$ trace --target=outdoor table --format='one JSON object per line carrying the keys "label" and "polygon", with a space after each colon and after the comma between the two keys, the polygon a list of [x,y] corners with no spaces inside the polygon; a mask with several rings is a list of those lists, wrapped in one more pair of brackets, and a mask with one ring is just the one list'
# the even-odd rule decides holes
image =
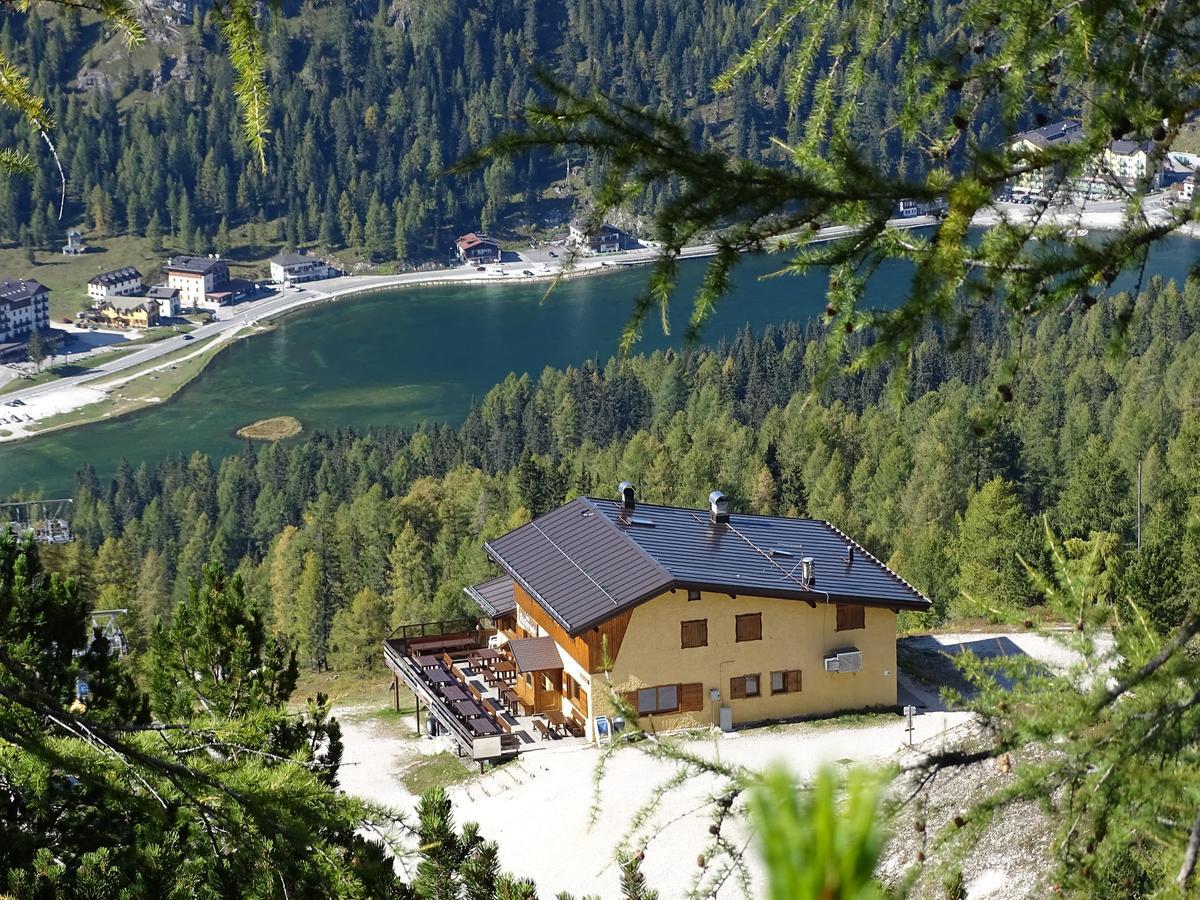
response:
{"label": "outdoor table", "polygon": [[502,658],[502,654],[495,650],[490,648],[484,648],[477,651],[474,656],[486,665],[490,665],[494,661]]}
{"label": "outdoor table", "polygon": [[442,695],[447,701],[454,702],[468,700],[469,696],[466,691],[456,685],[451,684],[440,687],[440,691]]}
{"label": "outdoor table", "polygon": [[488,719],[480,717],[468,719],[466,723],[475,736],[487,736],[494,735],[499,733],[499,728]]}
{"label": "outdoor table", "polygon": [[503,703],[511,712],[517,712],[517,696],[514,689],[505,687],[499,693]]}
{"label": "outdoor table", "polygon": [[548,722],[560,733],[565,733],[567,721],[565,715],[559,710],[556,709],[546,710],[544,714]]}
{"label": "outdoor table", "polygon": [[439,667],[441,664],[440,660],[435,656],[429,655],[420,655],[416,657],[417,664],[423,668],[427,669]]}
{"label": "outdoor table", "polygon": [[449,673],[443,669],[431,669],[426,674],[430,681],[437,685],[452,684],[455,680]]}
{"label": "outdoor table", "polygon": [[469,719],[484,716],[485,714],[482,708],[472,699],[453,701],[450,705],[454,712],[461,717]]}
{"label": "outdoor table", "polygon": [[503,678],[507,681],[515,681],[516,673],[516,668],[514,664],[506,660],[501,659],[495,663],[494,670]]}

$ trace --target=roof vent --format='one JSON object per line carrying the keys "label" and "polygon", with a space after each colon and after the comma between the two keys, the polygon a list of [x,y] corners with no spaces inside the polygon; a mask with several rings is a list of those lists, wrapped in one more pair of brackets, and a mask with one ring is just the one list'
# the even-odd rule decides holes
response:
{"label": "roof vent", "polygon": [[622,481],[618,489],[622,499],[622,508],[624,512],[629,513],[635,509],[635,487],[630,481]]}
{"label": "roof vent", "polygon": [[815,581],[815,560],[811,557],[803,557],[800,562],[800,579],[806,588]]}
{"label": "roof vent", "polygon": [[713,524],[723,524],[729,522],[729,509],[728,500],[724,494],[718,490],[714,490],[709,494],[710,514],[710,519]]}

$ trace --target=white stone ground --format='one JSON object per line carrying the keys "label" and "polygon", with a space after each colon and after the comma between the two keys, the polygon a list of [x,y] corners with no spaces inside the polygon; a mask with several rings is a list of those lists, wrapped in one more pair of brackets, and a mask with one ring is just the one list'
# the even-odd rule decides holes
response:
{"label": "white stone ground", "polygon": [[[665,900],[683,895],[699,870],[695,855],[707,844],[710,808],[707,801],[719,785],[712,777],[695,777],[654,803],[652,812],[635,835],[629,835],[630,820],[675,769],[630,746],[616,753],[599,783],[600,809],[590,822],[598,749],[540,745],[513,762],[450,789],[458,822],[477,821],[484,836],[498,843],[502,868],[514,874],[534,878],[541,897],[552,897],[560,891],[606,898],[620,896],[613,852],[628,838],[636,846],[647,840],[643,872]],[[909,754],[902,716],[839,724],[838,720],[768,726],[690,741],[688,748],[707,756],[757,770],[779,762],[804,779],[825,762],[875,764]],[[410,812],[416,801],[393,774],[416,754],[448,749],[443,740],[396,738],[395,727],[355,715],[355,710],[340,711],[346,747],[342,784],[348,792]],[[1030,634],[958,634],[924,637],[952,654],[965,645],[979,653],[1027,653],[1055,669],[1069,662],[1072,655],[1048,637]],[[969,713],[940,711],[934,694],[902,679],[902,702],[925,702],[929,710],[914,718],[916,751],[933,751],[971,724]],[[971,898],[1020,897],[1004,877],[1006,863],[1002,858],[969,883]],[[730,878],[715,896],[730,898],[746,896],[739,884]],[[726,832],[737,844],[749,841],[745,825]],[[748,854],[751,871],[757,868],[752,849]],[[994,889],[999,881],[1008,884],[1003,894]]]}

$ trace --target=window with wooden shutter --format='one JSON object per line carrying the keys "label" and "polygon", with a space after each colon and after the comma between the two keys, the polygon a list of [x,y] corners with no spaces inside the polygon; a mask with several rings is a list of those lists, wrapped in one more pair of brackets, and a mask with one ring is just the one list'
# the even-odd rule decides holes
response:
{"label": "window with wooden shutter", "polygon": [[674,712],[680,709],[680,685],[672,684],[644,688],[635,692],[635,705],[640,715]]}
{"label": "window with wooden shutter", "polygon": [[704,689],[702,683],[688,683],[680,685],[680,711],[688,712],[701,711],[704,706]]}
{"label": "window with wooden shutter", "polygon": [[681,622],[681,645],[683,649],[707,646],[707,619],[701,620],[690,620]]}
{"label": "window with wooden shutter", "polygon": [[771,690],[772,694],[793,693],[801,691],[801,675],[800,670],[785,670],[771,672]]}
{"label": "window with wooden shutter", "polygon": [[760,696],[760,677],[758,673],[731,678],[730,683],[730,699],[742,699]]}
{"label": "window with wooden shutter", "polygon": [[762,634],[761,613],[736,615],[735,626],[735,640],[739,642],[761,640]]}
{"label": "window with wooden shutter", "polygon": [[837,605],[837,618],[836,631],[860,629],[865,628],[865,608],[860,605],[848,605],[841,604]]}
{"label": "window with wooden shutter", "polygon": [[760,687],[760,678],[758,674],[744,676],[745,688],[745,693],[746,697],[755,697],[759,696],[761,692]]}

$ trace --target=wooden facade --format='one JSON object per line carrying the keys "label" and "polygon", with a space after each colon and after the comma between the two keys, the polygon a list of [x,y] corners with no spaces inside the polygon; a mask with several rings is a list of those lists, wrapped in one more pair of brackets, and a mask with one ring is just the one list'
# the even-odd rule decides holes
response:
{"label": "wooden facade", "polygon": [[610,665],[617,657],[633,611],[621,613],[580,635],[573,638],[518,584],[514,584],[514,595],[517,606],[563,649],[589,674],[605,671],[604,662],[606,649]]}

